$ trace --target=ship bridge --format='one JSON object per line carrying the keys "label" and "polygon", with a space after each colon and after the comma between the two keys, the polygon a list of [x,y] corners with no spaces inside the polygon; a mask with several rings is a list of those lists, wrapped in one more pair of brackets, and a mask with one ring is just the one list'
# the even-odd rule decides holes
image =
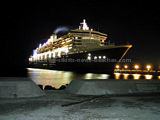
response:
{"label": "ship bridge", "polygon": [[78,29],[71,30],[69,34],[69,35],[73,37],[72,46],[73,50],[72,48],[72,52],[81,51],[81,52],[100,47],[105,46],[107,42],[107,34],[102,33],[89,28],[87,24],[85,18],[81,24],[80,22],[80,25]]}

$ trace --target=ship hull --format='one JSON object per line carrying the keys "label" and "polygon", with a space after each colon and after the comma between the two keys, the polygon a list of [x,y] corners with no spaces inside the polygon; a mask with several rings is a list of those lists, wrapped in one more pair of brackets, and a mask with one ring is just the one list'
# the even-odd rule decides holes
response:
{"label": "ship hull", "polygon": [[[115,65],[119,60],[123,58],[124,54],[128,51],[129,47],[125,47],[118,47],[114,48],[104,49],[95,50],[83,53],[80,53],[70,54],[66,56],[62,56],[61,58],[54,58],[41,61],[35,61],[30,63],[29,66],[30,67],[46,69],[64,70],[70,71],[85,72],[105,73],[112,73]],[[94,58],[97,57],[96,59]],[[89,58],[91,59],[88,59]]]}

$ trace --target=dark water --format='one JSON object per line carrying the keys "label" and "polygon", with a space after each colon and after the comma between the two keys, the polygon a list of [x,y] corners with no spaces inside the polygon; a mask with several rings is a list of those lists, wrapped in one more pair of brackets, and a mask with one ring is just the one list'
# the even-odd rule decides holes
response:
{"label": "dark water", "polygon": [[[68,84],[73,80],[84,79],[109,79],[110,75],[108,74],[104,74],[88,73],[77,73],[68,71],[64,71],[52,70],[38,69],[28,68],[28,75],[36,84],[43,85],[43,87],[47,85],[49,85],[56,88],[60,88],[60,86]],[[125,80],[129,79],[129,74],[127,74],[115,73],[114,79],[116,80],[121,79],[125,79]],[[132,74],[133,78],[134,79],[136,80],[141,79],[142,74]],[[153,76],[154,75],[144,75],[144,79],[148,80],[152,80]],[[159,77],[160,79],[160,76]]]}

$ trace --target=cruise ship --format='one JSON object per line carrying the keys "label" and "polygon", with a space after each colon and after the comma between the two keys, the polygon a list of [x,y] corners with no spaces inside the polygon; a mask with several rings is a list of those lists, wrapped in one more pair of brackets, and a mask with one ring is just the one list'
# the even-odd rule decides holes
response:
{"label": "cruise ship", "polygon": [[66,70],[72,71],[91,72],[102,72],[106,73],[108,72],[112,72],[114,67],[116,63],[121,61],[128,51],[132,46],[127,44],[123,45],[116,45],[108,40],[108,35],[100,32],[89,28],[87,24],[85,18],[82,23],[81,22],[79,28],[71,30],[66,34],[60,37],[58,37],[54,32],[50,37],[45,43],[41,44],[35,49],[33,50],[33,54],[29,59],[29,67],[33,67],[45,69]]}

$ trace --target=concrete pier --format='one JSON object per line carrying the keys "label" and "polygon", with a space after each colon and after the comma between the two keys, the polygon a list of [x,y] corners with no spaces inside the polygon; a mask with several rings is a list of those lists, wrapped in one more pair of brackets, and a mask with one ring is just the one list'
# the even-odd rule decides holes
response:
{"label": "concrete pier", "polygon": [[120,95],[137,94],[141,94],[156,93],[160,93],[160,80],[111,80],[113,79],[105,80],[96,80],[91,79],[93,80],[73,80],[69,85],[66,90],[68,92],[73,94],[86,95]]}
{"label": "concrete pier", "polygon": [[0,98],[24,98],[33,97],[37,97],[45,95],[45,94],[31,79],[27,78],[23,78],[9,77],[0,77]]}

